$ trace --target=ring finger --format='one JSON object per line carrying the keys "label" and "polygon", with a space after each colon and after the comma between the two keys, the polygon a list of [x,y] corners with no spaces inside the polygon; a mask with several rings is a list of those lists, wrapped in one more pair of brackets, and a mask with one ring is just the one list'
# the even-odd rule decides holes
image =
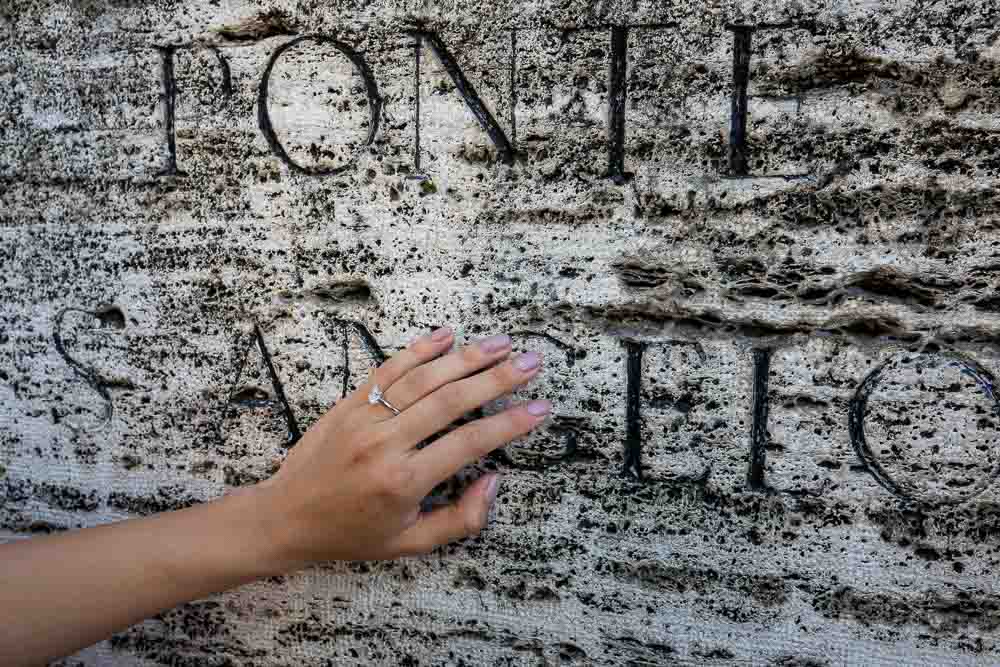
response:
{"label": "ring finger", "polygon": [[361,408],[377,409],[380,411],[378,418],[383,419],[393,416],[385,406],[368,406],[367,402],[370,391],[376,385],[384,389],[393,384],[413,369],[438,357],[449,349],[452,343],[453,333],[451,329],[442,327],[430,334],[418,337],[411,341],[408,346],[375,368],[367,380],[354,392],[345,399],[338,402],[334,410],[327,413],[332,415],[337,410],[339,414],[346,410],[348,414],[357,417],[367,412]]}
{"label": "ring finger", "polygon": [[[402,412],[439,388],[451,382],[465,378],[506,358],[510,353],[512,343],[510,337],[505,335],[497,335],[480,340],[413,368],[389,387],[384,389],[385,400]],[[374,406],[382,410],[388,410],[383,406]]]}

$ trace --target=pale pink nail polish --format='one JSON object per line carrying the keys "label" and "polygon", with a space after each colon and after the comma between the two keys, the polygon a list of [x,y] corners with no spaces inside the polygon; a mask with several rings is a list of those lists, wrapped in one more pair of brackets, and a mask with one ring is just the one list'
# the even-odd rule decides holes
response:
{"label": "pale pink nail polish", "polygon": [[528,403],[526,407],[528,413],[534,416],[539,417],[546,415],[551,411],[551,404],[549,401],[541,400],[536,400]]}
{"label": "pale pink nail polish", "polygon": [[508,335],[495,335],[479,341],[479,346],[486,352],[490,353],[497,352],[510,346],[512,341]]}
{"label": "pale pink nail polish", "polygon": [[489,506],[492,506],[496,498],[499,486],[499,475],[493,474],[487,486],[486,495]]}
{"label": "pale pink nail polish", "polygon": [[536,352],[526,352],[517,356],[513,363],[517,369],[523,372],[529,371],[535,369],[539,365],[541,358]]}
{"label": "pale pink nail polish", "polygon": [[485,492],[486,500],[485,519],[484,524],[488,525],[493,517],[495,501],[499,487],[499,475],[493,474],[487,483],[487,487]]}
{"label": "pale pink nail polish", "polygon": [[435,342],[441,342],[449,338],[452,334],[452,330],[447,327],[441,327],[434,331],[431,335],[431,340]]}

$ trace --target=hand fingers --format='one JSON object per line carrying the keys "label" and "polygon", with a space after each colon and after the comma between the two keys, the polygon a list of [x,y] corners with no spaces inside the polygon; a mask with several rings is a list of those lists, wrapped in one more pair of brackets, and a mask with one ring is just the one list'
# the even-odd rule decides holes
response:
{"label": "hand fingers", "polygon": [[340,401],[319,420],[320,428],[328,428],[345,423],[354,424],[364,415],[364,423],[370,423],[371,415],[368,410],[359,410],[359,408],[369,408],[373,411],[378,411],[377,419],[382,420],[392,417],[392,413],[383,406],[367,406],[367,397],[372,385],[377,383],[384,388],[413,368],[433,359],[449,349],[453,338],[453,332],[447,328],[439,328],[430,334],[417,337],[410,342],[408,346],[382,363],[359,388]]}
{"label": "hand fingers", "polygon": [[386,391],[386,398],[400,410],[404,410],[447,383],[464,378],[494,363],[508,354],[512,344],[510,337],[504,334],[483,339],[417,367],[407,373]]}
{"label": "hand fingers", "polygon": [[[361,405],[367,402],[368,393],[373,384],[378,384],[384,391],[411,370],[434,359],[449,349],[454,334],[449,328],[440,328],[430,334],[414,338],[406,348],[392,356],[375,369],[367,381],[354,393],[349,398],[353,405]],[[384,417],[394,416],[383,406],[372,406],[385,413]]]}
{"label": "hand fingers", "polygon": [[485,525],[498,488],[499,480],[498,476],[494,474],[482,477],[465,490],[458,502],[421,514],[417,522],[402,533],[395,543],[395,550],[402,555],[414,555],[428,552],[441,545],[466,537],[478,534]]}
{"label": "hand fingers", "polygon": [[529,432],[543,422],[551,407],[550,402],[538,400],[510,408],[499,414],[479,419],[464,425],[437,440],[431,445],[413,453],[411,461],[412,468],[415,472],[413,483],[421,498],[443,480],[513,439]]}
{"label": "hand fingers", "polygon": [[400,415],[385,423],[393,430],[397,441],[408,447],[440,431],[463,415],[491,400],[509,393],[527,382],[538,373],[541,367],[541,356],[533,352],[527,352],[467,378],[446,384],[413,405]]}

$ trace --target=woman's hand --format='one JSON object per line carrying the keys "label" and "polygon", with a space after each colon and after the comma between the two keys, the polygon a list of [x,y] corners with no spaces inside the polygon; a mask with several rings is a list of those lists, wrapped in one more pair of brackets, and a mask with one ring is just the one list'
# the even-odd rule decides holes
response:
{"label": "woman's hand", "polygon": [[[143,518],[0,545],[0,665],[41,664],[71,652],[164,609],[260,578],[289,571],[316,561],[382,559],[427,551],[439,545],[480,531],[497,490],[497,477],[489,474],[470,486],[457,504],[421,514],[420,502],[435,486],[471,462],[540,424],[549,410],[549,404],[538,400],[463,425],[420,450],[416,445],[479,406],[516,389],[539,373],[540,357],[530,352],[510,359],[510,338],[494,336],[449,354],[452,332],[441,330],[419,339],[378,368],[366,384],[339,402],[308,431],[273,478],[208,503]],[[367,399],[375,384],[385,390],[385,400],[401,413]]]}
{"label": "woman's hand", "polygon": [[[511,392],[532,379],[541,369],[541,356],[530,351],[510,358],[512,341],[506,336],[492,336],[449,353],[454,335],[449,329],[441,329],[418,339],[377,368],[367,382],[324,415],[293,448],[278,473],[250,490],[266,510],[276,535],[276,571],[288,571],[317,561],[386,559],[429,551],[435,547],[479,532],[485,524],[500,481],[496,474],[486,475],[470,486],[457,503],[421,514],[420,502],[433,488],[469,464],[541,424],[551,407],[545,400],[516,405],[498,414],[466,423],[419,450],[417,445],[481,405]],[[368,403],[369,392],[376,384],[383,390],[386,401],[401,412],[397,415],[386,405]]]}

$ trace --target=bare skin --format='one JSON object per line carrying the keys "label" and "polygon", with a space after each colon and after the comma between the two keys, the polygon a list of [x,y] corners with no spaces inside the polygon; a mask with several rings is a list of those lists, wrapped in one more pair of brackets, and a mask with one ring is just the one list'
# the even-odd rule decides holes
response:
{"label": "bare skin", "polygon": [[[440,545],[477,534],[485,525],[500,482],[496,475],[486,475],[468,487],[457,503],[422,514],[419,502],[439,483],[496,448],[542,424],[550,406],[542,400],[513,406],[501,413],[464,424],[421,450],[416,445],[481,405],[509,393],[538,375],[540,356],[528,352],[511,358],[510,340],[505,335],[486,339],[452,352],[453,332],[443,329],[417,339],[374,371],[368,382],[336,404],[301,439],[272,478],[212,502],[187,509],[0,546],[0,665],[37,665],[74,652],[165,609],[261,578],[296,570],[320,561],[389,559],[428,552]],[[403,413],[396,416],[383,405],[369,405],[367,395],[374,382],[384,389],[386,399]]]}

